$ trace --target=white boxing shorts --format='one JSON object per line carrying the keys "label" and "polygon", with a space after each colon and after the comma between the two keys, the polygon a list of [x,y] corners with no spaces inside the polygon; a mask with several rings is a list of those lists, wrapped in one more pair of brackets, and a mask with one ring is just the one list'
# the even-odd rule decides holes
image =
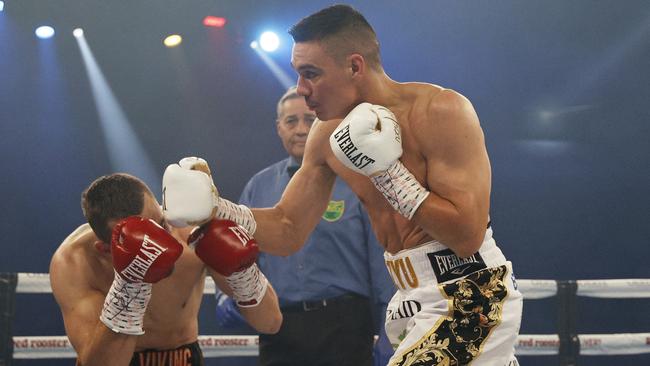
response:
{"label": "white boxing shorts", "polygon": [[388,366],[458,366],[462,365],[485,366],[518,366],[514,353],[514,348],[520,328],[523,298],[516,285],[511,263],[507,261],[492,237],[492,229],[488,227],[481,249],[470,258],[460,258],[445,246],[436,241],[425,243],[417,247],[403,250],[393,255],[385,253],[385,259],[388,270],[398,290],[388,305],[385,326],[387,335],[395,350]]}

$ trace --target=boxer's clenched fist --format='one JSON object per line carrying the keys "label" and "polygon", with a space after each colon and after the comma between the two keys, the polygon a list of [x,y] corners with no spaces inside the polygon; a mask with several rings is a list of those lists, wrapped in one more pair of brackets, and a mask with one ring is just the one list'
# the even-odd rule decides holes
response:
{"label": "boxer's clenched fist", "polygon": [[195,229],[191,234],[188,240],[189,245],[193,247],[198,257],[206,264],[219,273],[226,277],[226,280],[233,291],[233,297],[239,306],[255,306],[260,303],[267,289],[268,282],[255,263],[259,251],[257,242],[244,228],[229,220],[221,220],[215,219],[200,227]]}
{"label": "boxer's clenched fist", "polygon": [[259,250],[258,245],[254,238],[247,233],[245,229],[233,222],[228,220],[220,220],[214,219],[201,227],[197,228],[193,231],[188,239],[188,244],[194,247],[197,255],[205,263],[219,273],[225,276],[229,276],[235,273],[246,269],[255,263]]}
{"label": "boxer's clenched fist", "polygon": [[158,282],[171,274],[174,264],[183,252],[183,246],[165,230],[152,220],[133,216],[125,219],[116,224],[113,230],[111,242],[111,251],[115,273],[114,281],[105,299],[100,319],[108,328],[116,332],[133,335],[139,335],[144,333],[143,322],[145,311],[151,296],[152,283]]}
{"label": "boxer's clenched fist", "polygon": [[231,220],[244,227],[250,234],[254,234],[257,225],[250,209],[243,205],[237,205],[220,197],[217,189],[214,185],[207,162],[203,159],[195,157],[185,157],[177,164],[171,164],[166,168],[163,178],[163,212],[166,220],[173,226],[177,227],[194,226],[203,224],[214,218]]}
{"label": "boxer's clenched fist", "polygon": [[174,264],[183,252],[183,246],[173,236],[153,220],[135,216],[131,216],[117,223],[112,232],[111,248],[114,270],[126,281],[132,283],[144,282],[149,283],[156,283],[171,274]]}
{"label": "boxer's clenched fist", "polygon": [[400,127],[396,118],[388,108],[368,103],[361,103],[348,114],[330,136],[330,145],[334,154],[341,163],[351,170],[369,177],[375,186],[384,196],[394,209],[406,218],[411,219],[417,209],[430,193],[416,179],[413,175],[399,160],[402,154]]}
{"label": "boxer's clenched fist", "polygon": [[199,225],[210,220],[216,213],[219,195],[217,190],[213,183],[207,163],[204,159],[193,157],[183,158],[178,164],[171,164],[167,167],[163,176],[163,211],[167,222],[176,227]]}
{"label": "boxer's clenched fist", "polygon": [[400,128],[393,113],[385,107],[368,103],[361,103],[352,110],[341,122],[330,137],[330,145],[337,159],[350,169],[367,176],[371,176],[386,170],[402,156],[402,150]]}

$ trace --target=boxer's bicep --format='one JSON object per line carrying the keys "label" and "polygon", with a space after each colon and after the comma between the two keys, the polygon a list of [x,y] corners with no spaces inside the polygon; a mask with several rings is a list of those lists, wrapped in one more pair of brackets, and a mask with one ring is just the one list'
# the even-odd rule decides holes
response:
{"label": "boxer's bicep", "polygon": [[81,364],[111,365],[122,364],[127,364],[135,347],[137,337],[113,332],[102,323],[99,319],[106,295],[91,284],[93,274],[88,271],[84,264],[77,262],[84,259],[74,254],[65,251],[57,252],[52,259],[50,267],[50,280],[54,296],[61,310],[67,337],[78,355],[78,359]]}
{"label": "boxer's bicep", "polygon": [[105,295],[100,290],[92,289],[87,291],[83,289],[76,289],[76,295],[70,298],[70,302],[62,306],[62,310],[66,334],[77,354],[77,358],[80,364],[89,364],[102,366],[115,365],[127,365],[133,354],[138,337],[137,336],[114,332],[100,321],[100,313],[104,303]]}
{"label": "boxer's bicep", "polygon": [[308,227],[310,232],[320,220],[327,207],[336,176],[334,172],[326,165],[314,165],[304,164],[296,173],[285,190],[280,201],[277,206],[281,208],[287,217],[293,224]]}
{"label": "boxer's bicep", "polygon": [[257,222],[257,228],[255,235],[261,251],[277,255],[289,255],[300,249],[319,221],[327,206],[336,176],[327,166],[311,166],[303,164],[293,177],[286,188],[280,200],[273,208],[259,209],[252,210]]}
{"label": "boxer's bicep", "polygon": [[85,275],[79,275],[85,272],[77,261],[78,257],[66,251],[57,251],[53,257],[50,266],[50,281],[53,294],[60,308],[67,336],[78,354],[81,354],[91,337],[95,327],[99,322],[99,316],[105,296],[99,291],[91,287]]}
{"label": "boxer's bicep", "polygon": [[483,134],[476,114],[470,102],[459,94],[452,91],[445,91],[438,96],[429,109],[427,118],[423,118],[416,137],[420,151],[426,160],[426,186],[432,194],[422,205],[417,218],[418,224],[459,253],[473,252],[481,244],[487,222],[491,181],[489,161],[485,147]]}
{"label": "boxer's bicep", "polygon": [[428,119],[435,121],[430,123],[423,122],[416,137],[419,146],[427,164],[426,184],[434,191],[453,201],[460,198],[454,196],[464,192],[471,194],[479,190],[489,182],[489,163],[486,152],[483,134],[476,114],[470,102],[456,93],[455,96],[447,96],[444,107],[431,106]]}
{"label": "boxer's bicep", "polygon": [[316,120],[311,128],[306,145],[302,163],[300,168],[291,179],[282,196],[278,206],[282,207],[289,213],[288,217],[297,222],[305,220],[309,227],[309,233],[315,227],[326,208],[336,179],[336,174],[328,164],[325,157],[327,151],[330,151],[329,142],[329,131],[323,128],[323,122]]}
{"label": "boxer's bicep", "polygon": [[261,250],[268,253],[279,255],[289,255],[300,249],[319,221],[328,204],[330,195],[337,175],[327,164],[325,158],[325,153],[329,148],[329,132],[322,128],[322,122],[316,121],[312,127],[307,141],[303,161],[301,166],[291,179],[280,200],[273,208],[263,209],[252,209],[258,226],[255,235]]}
{"label": "boxer's bicep", "polygon": [[63,316],[66,333],[71,343],[79,355],[84,355],[90,345],[91,340],[95,331],[98,326],[105,327],[99,321],[99,313],[103,305],[104,297],[99,291],[93,291],[92,293],[88,293],[81,296],[68,306],[62,307]]}

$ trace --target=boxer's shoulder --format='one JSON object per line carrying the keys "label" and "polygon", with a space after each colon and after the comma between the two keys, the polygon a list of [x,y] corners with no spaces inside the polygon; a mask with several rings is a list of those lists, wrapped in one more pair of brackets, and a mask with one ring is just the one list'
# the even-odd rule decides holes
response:
{"label": "boxer's shoulder", "polygon": [[455,90],[442,87],[438,85],[423,83],[406,83],[402,85],[404,103],[409,105],[409,116],[412,121],[435,121],[436,119],[431,117],[439,116],[464,110],[471,104],[467,98]]}
{"label": "boxer's shoulder", "polygon": [[336,119],[324,121],[316,119],[312,125],[310,130],[309,137],[312,140],[317,140],[318,142],[322,142],[322,139],[328,141],[330,135],[336,128],[340,123],[342,119]]}
{"label": "boxer's shoulder", "polygon": [[[113,274],[110,265],[110,255],[99,253],[95,247],[95,243],[99,241],[88,224],[83,224],[66,237],[54,254],[50,264],[50,274],[52,282],[58,279],[69,281],[75,280],[77,282],[82,281],[94,287],[104,287],[103,283],[112,278]],[[97,277],[101,277],[100,281],[103,285],[97,286],[91,284]]]}
{"label": "boxer's shoulder", "polygon": [[339,124],[342,119],[323,121],[316,119],[311,128],[307,139],[307,143],[305,153],[303,160],[303,165],[307,162],[319,165],[325,163],[327,157],[327,153],[331,151],[329,144],[329,137]]}
{"label": "boxer's shoulder", "polygon": [[66,237],[55,252],[53,259],[62,260],[69,262],[76,262],[79,258],[84,256],[87,254],[85,249],[92,246],[93,243],[98,240],[97,238],[88,224],[81,225]]}
{"label": "boxer's shoulder", "polygon": [[410,85],[406,101],[409,105],[408,112],[404,114],[407,126],[400,122],[407,130],[419,131],[414,136],[416,140],[423,139],[430,142],[432,138],[437,137],[444,140],[448,140],[448,136],[443,135],[447,132],[462,131],[466,123],[474,124],[477,120],[472,104],[465,96],[452,89],[448,89],[435,85],[422,83]]}
{"label": "boxer's shoulder", "polygon": [[436,98],[441,93],[444,91],[451,90],[435,84],[419,82],[407,82],[399,84],[399,90],[401,98],[405,103],[409,103],[413,106],[418,106],[423,103],[427,103]]}

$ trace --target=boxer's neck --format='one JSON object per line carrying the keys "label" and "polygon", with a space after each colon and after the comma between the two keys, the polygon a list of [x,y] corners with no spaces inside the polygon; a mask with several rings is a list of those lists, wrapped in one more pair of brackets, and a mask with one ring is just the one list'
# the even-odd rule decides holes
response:
{"label": "boxer's neck", "polygon": [[391,106],[397,104],[400,99],[399,85],[400,84],[393,80],[383,71],[377,72],[371,72],[367,74],[364,81],[364,85],[360,88],[361,100],[374,104],[382,105],[391,109]]}

